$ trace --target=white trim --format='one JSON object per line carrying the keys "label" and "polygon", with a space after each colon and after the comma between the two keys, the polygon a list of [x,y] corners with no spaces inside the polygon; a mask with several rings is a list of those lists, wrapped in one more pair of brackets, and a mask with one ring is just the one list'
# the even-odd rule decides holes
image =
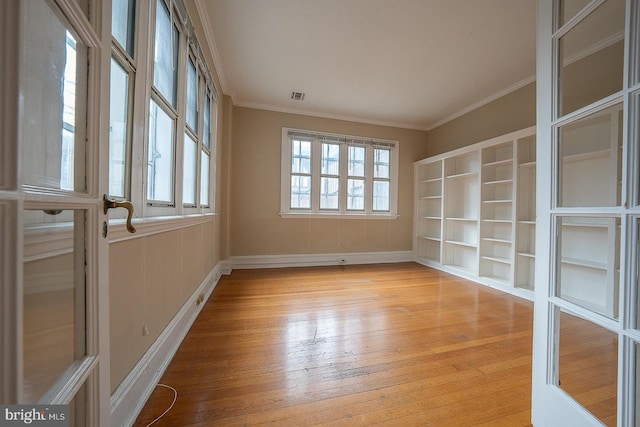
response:
{"label": "white trim", "polygon": [[422,126],[414,124],[381,120],[369,119],[363,117],[351,116],[343,114],[308,110],[310,111],[293,108],[277,106],[266,104],[247,102],[237,101],[233,91],[231,96],[234,106],[283,113],[338,120],[357,123],[368,124],[379,126],[390,127],[412,130],[425,131],[430,130],[428,126]]}
{"label": "white trim", "polygon": [[221,276],[221,265],[219,262],[202,282],[143,356],[111,396],[110,402],[111,410],[111,425],[118,426],[131,426],[139,414],[193,323],[204,305],[197,303],[198,296],[204,293],[206,302],[216,286]]}
{"label": "white trim", "polygon": [[442,271],[473,282],[482,285],[492,288],[497,290],[526,300],[533,301],[534,299],[534,292],[530,290],[507,285],[491,278],[477,275],[455,267],[445,265],[432,261],[416,257],[414,261],[422,265]]}
{"label": "white trim", "polygon": [[162,216],[136,219],[132,223],[136,229],[136,233],[129,233],[125,224],[125,220],[117,219],[109,221],[109,243],[113,243],[142,237],[190,227],[213,221],[216,214],[212,213],[178,216]]}
{"label": "white trim", "polygon": [[388,252],[337,253],[313,254],[277,255],[231,256],[226,262],[234,269],[280,268],[293,267],[322,266],[343,265],[387,263],[409,262],[414,261],[413,251],[390,251]]}

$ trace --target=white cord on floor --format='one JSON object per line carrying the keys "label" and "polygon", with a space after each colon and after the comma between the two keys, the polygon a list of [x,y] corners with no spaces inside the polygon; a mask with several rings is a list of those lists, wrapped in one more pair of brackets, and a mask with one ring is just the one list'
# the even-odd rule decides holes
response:
{"label": "white cord on floor", "polygon": [[152,425],[158,421],[171,410],[175,403],[177,399],[178,393],[176,389],[170,386],[164,384],[158,383],[157,386],[164,387],[173,390],[174,394],[174,397],[172,402],[170,406],[159,416],[146,426],[147,427],[151,426]]}

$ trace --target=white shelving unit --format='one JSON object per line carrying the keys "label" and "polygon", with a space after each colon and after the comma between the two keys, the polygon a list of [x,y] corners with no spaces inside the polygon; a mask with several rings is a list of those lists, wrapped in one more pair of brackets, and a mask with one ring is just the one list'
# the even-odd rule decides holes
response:
{"label": "white shelving unit", "polygon": [[416,254],[420,257],[427,260],[439,263],[441,258],[442,226],[442,196],[443,192],[442,165],[442,161],[435,161],[426,165],[415,174],[416,204],[415,225],[416,233],[416,239],[414,243]]}
{"label": "white shelving unit", "polygon": [[[477,274],[478,242],[478,193],[479,187],[478,183],[480,168],[480,160],[477,152],[470,152],[444,159],[444,168],[445,172],[444,181],[444,222],[443,226],[444,242],[442,264],[469,274]],[[454,193],[458,197],[449,197]]]}
{"label": "white shelving unit", "polygon": [[514,288],[533,291],[534,287],[535,253],[536,207],[535,203],[536,185],[536,139],[534,135],[521,138],[516,141],[517,156],[516,168],[517,178],[516,201],[516,258],[514,284]]}
{"label": "white shelving unit", "polygon": [[510,141],[481,149],[482,163],[481,186],[481,226],[480,233],[481,239],[479,273],[480,276],[507,286],[512,282],[513,272],[513,222],[514,190],[513,157],[514,143]]}
{"label": "white shelving unit", "polygon": [[416,202],[414,229],[414,249],[416,261],[529,299],[533,299],[533,289],[535,220],[535,126],[414,163]]}

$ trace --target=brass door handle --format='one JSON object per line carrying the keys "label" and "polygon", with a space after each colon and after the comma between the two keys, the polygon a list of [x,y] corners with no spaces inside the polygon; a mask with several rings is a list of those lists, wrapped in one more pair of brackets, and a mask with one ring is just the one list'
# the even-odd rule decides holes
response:
{"label": "brass door handle", "polygon": [[104,204],[103,206],[104,214],[107,214],[108,209],[117,208],[123,208],[127,209],[128,213],[126,222],[126,226],[127,230],[131,233],[136,233],[136,228],[132,224],[132,220],[134,209],[133,204],[129,201],[122,201],[110,200],[105,193],[103,197]]}

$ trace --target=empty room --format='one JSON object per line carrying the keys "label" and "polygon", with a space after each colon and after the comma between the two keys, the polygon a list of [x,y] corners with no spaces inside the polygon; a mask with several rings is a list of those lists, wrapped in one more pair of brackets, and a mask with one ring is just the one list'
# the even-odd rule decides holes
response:
{"label": "empty room", "polygon": [[0,3],[0,262],[0,425],[27,425],[45,421],[67,426],[612,426],[640,426],[640,1],[632,0],[9,0]]}

